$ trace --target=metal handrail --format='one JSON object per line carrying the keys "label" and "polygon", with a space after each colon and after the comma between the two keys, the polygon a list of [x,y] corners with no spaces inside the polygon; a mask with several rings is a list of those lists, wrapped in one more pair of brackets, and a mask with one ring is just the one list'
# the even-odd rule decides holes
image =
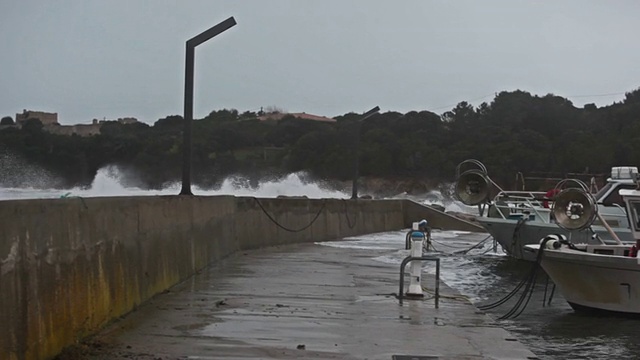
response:
{"label": "metal handrail", "polygon": [[440,272],[440,259],[436,257],[415,257],[409,256],[402,260],[400,271],[400,281],[398,298],[399,300],[399,304],[402,305],[403,303],[404,289],[404,279],[405,267],[409,262],[418,260],[423,261],[423,260],[436,262],[436,274],[435,297],[435,309],[439,308],[439,294]]}
{"label": "metal handrail", "polygon": [[[529,202],[523,202],[511,201],[507,203],[500,203],[496,202],[492,204],[497,210],[501,218],[506,219],[505,212],[506,212],[510,215],[522,214],[526,212],[530,214],[535,214],[540,221],[549,223],[547,216],[543,216],[542,211],[550,211],[550,209],[538,206]],[[621,220],[625,224],[627,216],[624,212],[616,213],[604,210],[599,212],[602,217]],[[613,206],[616,208],[624,210],[624,209],[618,206]]]}
{"label": "metal handrail", "polygon": [[[503,219],[506,219],[505,215],[502,211],[507,210],[510,215],[517,214],[521,214],[525,212],[532,213],[536,215],[541,218],[544,218],[542,213],[540,212],[542,209],[549,210],[542,207],[542,204],[537,203],[533,203],[528,199],[524,198],[520,200],[514,200],[512,199],[508,200],[503,203],[496,201],[492,204],[495,208],[499,210],[498,212]],[[536,202],[540,200],[536,200]]]}
{"label": "metal handrail", "polygon": [[527,198],[533,199],[537,195],[543,195],[543,196],[547,193],[543,191],[515,191],[511,190],[509,191],[502,191],[497,194],[496,197],[500,197],[502,195],[509,197],[514,196],[524,196]]}

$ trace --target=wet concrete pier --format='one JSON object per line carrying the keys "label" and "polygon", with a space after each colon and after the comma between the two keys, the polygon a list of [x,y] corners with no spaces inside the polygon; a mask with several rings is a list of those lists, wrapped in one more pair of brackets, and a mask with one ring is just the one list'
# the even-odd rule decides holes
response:
{"label": "wet concrete pier", "polygon": [[[60,359],[388,359],[519,359],[534,359],[538,358],[508,332],[452,289],[441,283],[440,307],[436,310],[431,291],[422,300],[405,301],[401,307],[394,294],[398,291],[399,265],[374,261],[374,257],[389,251],[373,247],[362,249],[333,247],[316,244],[302,244],[239,252],[147,302],[123,319],[117,321],[84,344],[67,349]],[[435,277],[424,274],[422,283],[429,289],[434,289]],[[398,246],[404,246],[404,239],[399,237]],[[427,271],[435,264],[426,264]]]}

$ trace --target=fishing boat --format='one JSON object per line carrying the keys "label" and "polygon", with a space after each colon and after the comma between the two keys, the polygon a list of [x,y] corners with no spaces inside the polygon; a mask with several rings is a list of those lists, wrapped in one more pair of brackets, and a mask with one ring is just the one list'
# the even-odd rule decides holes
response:
{"label": "fishing boat", "polygon": [[[486,168],[481,162],[472,159],[463,161],[457,168],[457,180],[455,194],[465,204],[478,206],[479,215],[475,218],[499,244],[508,255],[520,259],[532,261],[536,258],[522,248],[526,245],[538,243],[540,239],[550,234],[561,234],[574,243],[591,244],[620,244],[634,241],[628,224],[627,217],[619,190],[635,188],[634,178],[638,171],[637,167],[613,167],[606,183],[594,196],[598,209],[598,216],[588,228],[577,230],[570,230],[559,228],[551,211],[555,197],[565,186],[574,186],[589,192],[590,187],[580,180],[574,179],[564,179],[558,182],[555,187],[547,191],[506,191],[491,180],[487,173]],[[470,163],[475,167],[462,173],[459,168],[466,163]],[[492,198],[489,196],[491,187],[495,187],[499,191]]]}
{"label": "fishing boat", "polygon": [[[619,190],[624,199],[631,228],[631,233],[636,241],[632,246],[616,244],[612,245],[594,244],[575,244],[563,237],[547,237],[539,244],[525,246],[526,251],[537,256],[542,267],[555,284],[568,303],[577,311],[606,312],[630,315],[640,315],[640,257],[638,257],[638,248],[640,244],[640,190]],[[558,224],[571,230],[583,227],[591,221],[589,213],[597,210],[590,202],[572,200],[563,203],[554,210],[559,215]]]}

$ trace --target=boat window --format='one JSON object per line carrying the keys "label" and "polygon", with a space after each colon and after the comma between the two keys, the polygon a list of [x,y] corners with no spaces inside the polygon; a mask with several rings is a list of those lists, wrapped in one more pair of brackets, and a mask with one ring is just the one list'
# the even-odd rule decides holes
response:
{"label": "boat window", "polygon": [[630,215],[632,219],[631,219],[634,226],[634,231],[640,231],[640,201],[630,201],[629,203],[631,211]]}
{"label": "boat window", "polygon": [[612,183],[608,183],[603,187],[595,194],[595,198],[597,199],[601,199],[609,190],[613,186]]}
{"label": "boat window", "polygon": [[[619,194],[619,190],[624,189],[636,189],[637,186],[634,184],[618,184],[614,190],[605,198],[601,200],[601,203],[607,206],[619,205],[624,207],[624,202],[621,195]],[[602,190],[608,187],[612,184],[608,184]],[[596,196],[597,199],[600,198]],[[597,193],[600,194],[600,192]]]}
{"label": "boat window", "polygon": [[612,249],[594,249],[594,254],[610,255],[614,255],[614,250]]}

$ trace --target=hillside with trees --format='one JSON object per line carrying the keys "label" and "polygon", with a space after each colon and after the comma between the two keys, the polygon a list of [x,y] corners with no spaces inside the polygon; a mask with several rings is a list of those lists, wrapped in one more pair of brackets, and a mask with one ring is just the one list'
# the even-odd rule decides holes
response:
{"label": "hillside with trees", "polygon": [[[360,176],[381,179],[421,179],[436,182],[453,180],[456,164],[471,157],[486,164],[493,179],[510,189],[516,172],[575,173],[607,173],[612,166],[623,165],[640,166],[640,89],[627,93],[623,101],[599,108],[592,104],[579,108],[563,97],[551,95],[535,96],[523,91],[501,92],[490,102],[474,107],[464,101],[443,114],[423,111],[381,113],[359,123],[359,114],[351,113],[336,117],[335,124],[286,116],[277,122],[259,121],[257,113],[219,110],[193,122],[193,183],[204,188],[214,187],[229,175],[241,175],[256,179],[304,170],[319,179],[345,181],[353,175],[355,133],[360,130]],[[99,169],[107,165],[117,165],[131,175],[128,184],[148,188],[158,188],[181,179],[183,118],[173,115],[157,120],[152,126],[143,123],[125,124],[115,122],[103,124],[100,134],[88,137],[56,135],[44,131],[38,119],[28,120],[21,128],[5,126],[0,131],[0,157],[18,157],[40,166],[61,179],[60,187],[89,186]],[[20,186],[10,173],[4,170],[0,176],[0,186]],[[11,117],[4,117],[3,125],[12,125]]]}

